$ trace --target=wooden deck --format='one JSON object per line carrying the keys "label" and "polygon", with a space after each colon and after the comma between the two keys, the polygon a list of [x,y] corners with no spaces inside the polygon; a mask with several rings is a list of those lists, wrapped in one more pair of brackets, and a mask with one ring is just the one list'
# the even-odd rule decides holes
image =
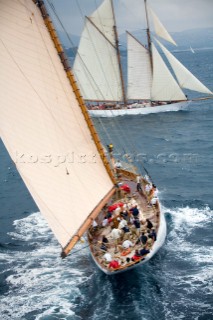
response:
{"label": "wooden deck", "polygon": [[[88,233],[88,238],[92,255],[96,263],[101,269],[107,273],[127,269],[145,259],[145,255],[141,259],[136,261],[131,260],[134,254],[136,249],[141,249],[144,247],[141,243],[135,244],[142,232],[147,232],[146,219],[149,219],[152,223],[157,235],[159,224],[159,203],[153,206],[148,205],[147,196],[145,192],[145,188],[146,180],[142,179],[142,191],[137,192],[137,185],[135,181],[135,174],[127,178],[124,173],[121,177],[122,182],[130,187],[131,191],[130,193],[119,191],[115,196],[104,208],[100,213],[96,221],[99,227],[95,228],[91,227]],[[113,220],[105,227],[101,226],[104,218],[108,211],[108,206],[121,202],[129,209],[136,204],[139,211],[140,228],[137,233],[134,225],[128,220],[128,225],[130,232],[124,234],[116,241],[112,238],[111,233],[112,229],[116,227],[113,221],[120,218],[120,209],[113,211]],[[108,239],[107,248],[107,252],[111,254],[113,260],[115,259],[120,262],[120,267],[116,269],[109,268],[109,263],[105,261],[104,257],[105,251],[101,249],[102,239],[104,235]],[[133,243],[133,247],[129,248],[129,253],[122,248],[123,241],[128,239]],[[151,252],[154,241],[148,248]],[[131,215],[129,211],[129,216],[131,219]],[[130,261],[126,261],[128,257]]]}

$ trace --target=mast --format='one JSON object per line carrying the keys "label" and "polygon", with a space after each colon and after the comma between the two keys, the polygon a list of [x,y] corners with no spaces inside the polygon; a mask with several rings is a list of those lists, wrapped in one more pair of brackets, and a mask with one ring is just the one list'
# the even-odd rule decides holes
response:
{"label": "mast", "polygon": [[144,0],[145,10],[146,15],[147,29],[146,28],[147,34],[148,47],[150,58],[151,69],[153,70],[152,52],[151,47],[151,43],[152,45],[151,41],[150,30],[149,19],[147,7],[147,0]]}
{"label": "mast", "polygon": [[112,8],[113,16],[115,24],[113,27],[115,38],[116,47],[118,62],[120,74],[121,83],[122,87],[122,91],[123,97],[124,106],[127,106],[127,102],[125,89],[123,73],[121,63],[121,59],[119,47],[119,43],[117,29],[115,15],[114,9],[113,0],[111,0],[111,4]]}

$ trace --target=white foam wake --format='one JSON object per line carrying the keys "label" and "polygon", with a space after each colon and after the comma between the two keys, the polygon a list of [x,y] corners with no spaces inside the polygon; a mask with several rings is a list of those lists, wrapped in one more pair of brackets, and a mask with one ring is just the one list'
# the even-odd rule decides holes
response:
{"label": "white foam wake", "polygon": [[63,260],[60,257],[60,248],[53,236],[46,222],[39,213],[34,213],[23,219],[14,221],[15,228],[15,232],[10,233],[12,239],[16,241],[21,241],[22,247],[28,247],[27,251],[8,251],[4,256],[4,261],[6,261],[6,271],[11,274],[6,278],[6,282],[9,287],[9,292],[1,299],[0,314],[4,315],[4,319],[24,319],[28,313],[33,313],[37,314],[36,319],[43,319],[43,317],[56,314],[61,318],[69,319],[74,313],[72,310],[74,306],[74,301],[76,297],[80,298],[81,294],[78,288],[78,285],[88,280],[88,276],[86,276],[82,270],[77,268],[76,264],[81,261],[83,255],[84,259],[88,259],[88,253],[86,249],[75,255],[74,258],[70,258]]}
{"label": "white foam wake", "polygon": [[[163,208],[163,210],[171,215],[172,219],[172,225],[171,230],[167,236],[166,249],[171,259],[175,256],[178,263],[183,263],[182,272],[176,276],[183,285],[190,284],[189,291],[196,291],[198,286],[202,283],[206,291],[213,292],[212,284],[213,274],[213,253],[211,240],[209,234],[212,227],[213,212],[207,205],[205,208],[201,209],[187,207],[183,208],[169,209]],[[184,270],[186,271],[184,275]]]}

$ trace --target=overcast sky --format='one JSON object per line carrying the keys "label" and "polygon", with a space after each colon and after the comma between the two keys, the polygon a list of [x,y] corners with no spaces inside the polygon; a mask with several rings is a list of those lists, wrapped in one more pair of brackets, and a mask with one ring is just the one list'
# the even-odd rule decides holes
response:
{"label": "overcast sky", "polygon": [[[169,32],[198,28],[213,27],[213,0],[148,0],[148,3],[158,16]],[[66,29],[69,33],[78,35],[81,33],[83,25],[83,17],[92,13],[103,0],[47,0],[52,3],[53,3]],[[123,33],[127,30],[131,31],[144,28],[145,27],[144,10],[144,0],[114,0],[117,23],[119,33]]]}

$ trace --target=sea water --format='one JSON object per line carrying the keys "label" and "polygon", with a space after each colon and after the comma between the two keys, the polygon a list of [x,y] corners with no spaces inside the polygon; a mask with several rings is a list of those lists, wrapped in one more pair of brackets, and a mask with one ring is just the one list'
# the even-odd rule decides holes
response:
{"label": "sea water", "polygon": [[[0,145],[0,316],[2,320],[16,319],[37,320],[57,319],[130,320],[172,320],[176,319],[195,320],[213,320],[213,244],[212,229],[213,199],[212,195],[213,177],[213,102],[209,100],[201,102],[192,102],[189,108],[184,111],[107,119],[95,119],[95,124],[105,145],[113,141],[116,155],[123,161],[131,160],[143,173],[145,168],[160,191],[159,196],[167,222],[168,232],[165,244],[155,256],[148,263],[129,272],[113,276],[107,276],[96,267],[91,259],[86,243],[77,245],[73,254],[64,260],[60,259],[60,247],[23,184],[2,143]],[[213,50],[201,50],[194,54],[187,52],[177,53],[179,59],[210,88],[213,89]]]}

